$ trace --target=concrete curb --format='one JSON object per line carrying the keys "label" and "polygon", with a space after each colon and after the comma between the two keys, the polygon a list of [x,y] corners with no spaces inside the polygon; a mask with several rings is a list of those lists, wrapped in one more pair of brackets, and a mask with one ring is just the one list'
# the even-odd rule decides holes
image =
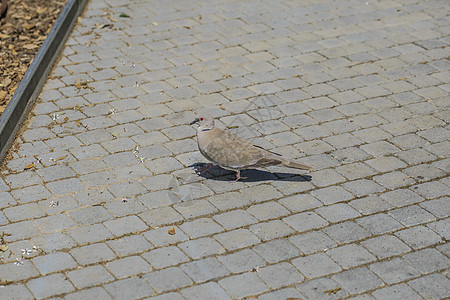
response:
{"label": "concrete curb", "polygon": [[0,117],[0,162],[4,159],[21,126],[29,111],[39,94],[57,58],[79,15],[87,2],[87,0],[69,0],[55,23],[46,39],[20,83],[12,98],[8,104],[5,110]]}

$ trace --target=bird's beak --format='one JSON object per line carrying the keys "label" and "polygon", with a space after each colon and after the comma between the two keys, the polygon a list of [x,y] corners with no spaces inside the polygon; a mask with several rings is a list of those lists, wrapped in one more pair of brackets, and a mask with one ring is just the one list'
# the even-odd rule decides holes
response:
{"label": "bird's beak", "polygon": [[199,118],[196,118],[195,120],[190,123],[190,125],[192,125],[200,121]]}

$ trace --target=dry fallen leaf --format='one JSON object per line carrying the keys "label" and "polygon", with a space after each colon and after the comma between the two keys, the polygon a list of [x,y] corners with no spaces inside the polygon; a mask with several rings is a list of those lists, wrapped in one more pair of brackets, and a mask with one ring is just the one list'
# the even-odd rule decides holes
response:
{"label": "dry fallen leaf", "polygon": [[55,161],[57,161],[67,158],[67,155],[60,157],[55,159]]}
{"label": "dry fallen leaf", "polygon": [[31,163],[25,167],[24,170],[28,170],[34,167],[34,163]]}
{"label": "dry fallen leaf", "polygon": [[174,227],[170,227],[168,231],[169,234],[171,235],[175,235],[176,231],[175,233],[175,228]]}
{"label": "dry fallen leaf", "polygon": [[38,7],[36,10],[37,13],[40,14],[41,14],[47,10],[47,8],[45,7]]}
{"label": "dry fallen leaf", "polygon": [[2,252],[6,252],[8,250],[9,246],[5,244],[1,244],[3,245],[0,245],[0,251]]}
{"label": "dry fallen leaf", "polygon": [[184,29],[190,29],[190,27],[188,26],[183,26]]}
{"label": "dry fallen leaf", "polygon": [[160,24],[157,22],[153,22],[151,23],[155,26],[158,26]]}

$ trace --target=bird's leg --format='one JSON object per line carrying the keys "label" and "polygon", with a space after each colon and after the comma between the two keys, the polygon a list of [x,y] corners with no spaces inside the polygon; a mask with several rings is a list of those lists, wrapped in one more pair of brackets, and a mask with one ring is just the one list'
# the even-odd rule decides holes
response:
{"label": "bird's leg", "polygon": [[247,177],[241,177],[240,174],[240,170],[237,170],[236,173],[236,180],[232,181],[235,182],[239,181],[239,179],[247,179]]}
{"label": "bird's leg", "polygon": [[213,165],[215,164],[210,163],[210,164],[205,165],[207,166],[200,167],[200,168],[195,171],[198,171],[200,175],[201,174],[202,174],[207,171],[209,173],[210,173],[209,170],[210,169],[215,166]]}

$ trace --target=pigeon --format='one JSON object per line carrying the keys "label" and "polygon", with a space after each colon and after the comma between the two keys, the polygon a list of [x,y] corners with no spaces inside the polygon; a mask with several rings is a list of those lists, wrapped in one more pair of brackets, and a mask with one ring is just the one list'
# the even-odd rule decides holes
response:
{"label": "pigeon", "polygon": [[289,160],[274,152],[266,150],[245,140],[230,132],[215,127],[214,117],[206,113],[201,113],[189,124],[192,125],[198,122],[197,135],[197,139],[199,151],[209,161],[213,163],[209,166],[200,172],[202,173],[216,164],[224,169],[236,171],[236,181],[247,178],[240,176],[240,171],[249,168],[257,168],[278,165],[305,170],[312,170],[314,167],[305,165]]}

